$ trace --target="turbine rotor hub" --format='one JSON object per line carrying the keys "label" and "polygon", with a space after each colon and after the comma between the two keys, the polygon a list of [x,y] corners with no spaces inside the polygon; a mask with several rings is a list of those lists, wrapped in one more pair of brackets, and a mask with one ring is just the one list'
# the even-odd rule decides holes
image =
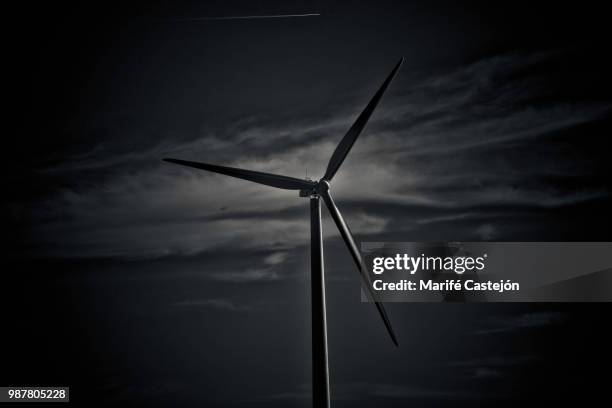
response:
{"label": "turbine rotor hub", "polygon": [[330,183],[329,181],[325,179],[321,179],[317,184],[315,188],[315,189],[319,195],[320,194],[327,192],[330,188]]}

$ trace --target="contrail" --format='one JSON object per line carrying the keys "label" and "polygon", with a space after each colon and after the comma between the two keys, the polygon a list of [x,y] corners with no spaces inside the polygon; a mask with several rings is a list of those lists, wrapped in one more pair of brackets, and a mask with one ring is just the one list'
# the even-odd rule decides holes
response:
{"label": "contrail", "polygon": [[292,14],[270,15],[261,15],[239,16],[227,16],[207,17],[185,18],[175,19],[170,20],[176,22],[191,21],[198,21],[221,20],[229,20],[252,19],[263,19],[286,18],[309,17],[320,16],[320,13],[310,13],[306,14]]}

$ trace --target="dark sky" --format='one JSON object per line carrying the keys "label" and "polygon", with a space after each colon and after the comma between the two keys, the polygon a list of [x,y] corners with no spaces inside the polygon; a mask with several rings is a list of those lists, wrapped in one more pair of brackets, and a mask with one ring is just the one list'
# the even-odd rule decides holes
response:
{"label": "dark sky", "polygon": [[[0,370],[2,384],[70,385],[74,403],[97,401],[144,405],[289,407],[310,405],[310,326],[307,201],[292,193],[160,162],[163,156],[202,161],[302,177],[320,177],[336,144],[401,55],[407,60],[334,181],[335,198],[358,241],[610,241],[610,137],[612,125],[608,18],[603,7],[587,2],[572,5],[526,2],[325,2],[220,1],[204,2],[48,4],[10,10],[10,75],[5,77],[11,109],[3,166],[6,266],[3,270],[3,310],[12,329],[4,335],[12,354]],[[359,283],[349,256],[328,217],[324,214],[332,398],[335,406],[458,406],[577,399],[604,391],[596,370],[610,367],[604,322],[608,305],[389,304],[388,310],[402,347],[394,349],[372,305],[360,303]],[[192,17],[319,13],[315,18],[185,21]]]}

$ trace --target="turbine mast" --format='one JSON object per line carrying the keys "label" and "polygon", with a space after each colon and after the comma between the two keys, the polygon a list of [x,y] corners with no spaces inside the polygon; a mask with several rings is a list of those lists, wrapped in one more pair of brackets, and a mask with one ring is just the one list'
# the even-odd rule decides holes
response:
{"label": "turbine mast", "polygon": [[330,408],[329,376],[327,334],[325,285],[321,215],[321,206],[319,194],[312,194],[310,198],[311,248],[311,297],[312,319],[312,376],[313,398],[313,408]]}

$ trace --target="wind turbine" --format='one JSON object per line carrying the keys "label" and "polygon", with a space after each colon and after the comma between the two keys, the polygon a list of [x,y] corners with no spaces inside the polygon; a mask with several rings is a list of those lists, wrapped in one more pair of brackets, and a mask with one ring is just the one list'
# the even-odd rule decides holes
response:
{"label": "wind turbine", "polygon": [[[329,162],[324,176],[318,181],[296,178],[280,175],[197,162],[166,158],[162,160],[169,162],[222,174],[282,189],[299,190],[299,197],[310,197],[311,247],[311,274],[312,340],[313,406],[329,408],[330,404],[326,312],[323,248],[320,199],[323,199],[356,265],[369,298],[374,301],[371,281],[352,234],[334,201],[330,192],[332,180],[350,151],[398,70],[403,62],[401,58],[376,93],[337,146]],[[384,307],[380,302],[374,302],[393,343],[398,347],[398,342]]]}

